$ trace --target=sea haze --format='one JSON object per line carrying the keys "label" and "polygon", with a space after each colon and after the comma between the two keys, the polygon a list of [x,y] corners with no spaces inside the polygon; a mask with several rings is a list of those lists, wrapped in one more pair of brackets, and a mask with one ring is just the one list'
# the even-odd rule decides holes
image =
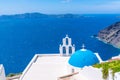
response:
{"label": "sea haze", "polygon": [[113,56],[115,56],[119,54],[120,52],[120,50],[111,46],[100,41],[95,38],[91,37],[93,35],[97,35],[97,34],[100,30],[105,28],[114,23],[120,21],[120,15],[118,14],[108,14],[110,15],[104,14],[92,14],[74,15],[70,14],[60,15],[47,15],[36,13],[26,13],[28,14],[9,15],[10,16],[3,15],[5,16],[0,16],[0,63],[4,65],[6,72],[7,73],[5,74],[22,72],[29,62],[33,57],[36,54],[41,54],[50,53],[48,54],[55,53],[59,53],[59,44],[61,44],[62,40],[62,38],[66,36],[67,33],[72,39],[73,45],[74,43],[76,47],[76,51],[80,49],[82,44],[84,43],[87,49],[89,49],[93,51],[94,52],[98,52],[104,61],[105,60],[109,59]]}

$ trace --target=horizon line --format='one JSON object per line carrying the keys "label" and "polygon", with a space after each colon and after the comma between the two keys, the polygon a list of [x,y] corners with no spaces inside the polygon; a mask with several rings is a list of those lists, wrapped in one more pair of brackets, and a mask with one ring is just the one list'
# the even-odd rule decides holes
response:
{"label": "horizon line", "polygon": [[14,15],[25,14],[29,14],[36,13],[40,14],[53,15],[61,15],[68,14],[79,15],[92,14],[99,14],[97,15],[102,14],[100,15],[105,14],[120,14],[120,13],[69,13],[71,12],[65,13],[48,13],[36,12],[24,12],[20,13],[9,13],[11,14],[7,13],[0,14],[0,16],[9,15]]}

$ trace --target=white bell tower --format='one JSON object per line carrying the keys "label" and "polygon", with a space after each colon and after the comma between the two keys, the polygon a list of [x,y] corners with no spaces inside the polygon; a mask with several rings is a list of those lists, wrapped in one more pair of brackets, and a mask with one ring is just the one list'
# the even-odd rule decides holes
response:
{"label": "white bell tower", "polygon": [[60,55],[63,56],[68,56],[75,52],[75,45],[73,44],[72,46],[72,42],[71,38],[67,37],[69,36],[67,34],[65,38],[63,38],[62,42],[62,46],[60,43],[59,52],[60,50]]}

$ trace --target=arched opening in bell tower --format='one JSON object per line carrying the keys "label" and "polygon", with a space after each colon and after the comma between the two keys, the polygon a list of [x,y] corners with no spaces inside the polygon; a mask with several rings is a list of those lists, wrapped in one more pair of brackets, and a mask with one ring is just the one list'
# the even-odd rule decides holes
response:
{"label": "arched opening in bell tower", "polygon": [[63,47],[63,54],[66,54],[66,47]]}
{"label": "arched opening in bell tower", "polygon": [[72,47],[70,45],[69,50],[69,54],[72,54]]}
{"label": "arched opening in bell tower", "polygon": [[67,37],[66,39],[66,45],[70,44],[69,43],[69,41]]}

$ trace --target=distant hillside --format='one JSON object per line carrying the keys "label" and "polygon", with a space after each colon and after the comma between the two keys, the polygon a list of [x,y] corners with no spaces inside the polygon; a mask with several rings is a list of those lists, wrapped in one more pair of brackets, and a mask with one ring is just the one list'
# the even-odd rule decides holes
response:
{"label": "distant hillside", "polygon": [[23,13],[25,14],[21,14],[9,15],[4,15],[0,16],[0,18],[40,18],[47,17],[49,16],[44,14],[38,13]]}
{"label": "distant hillside", "polygon": [[120,22],[116,22],[118,23],[113,24],[106,28],[100,31],[98,34],[99,39],[106,43],[108,43],[118,48],[120,48]]}
{"label": "distant hillside", "polygon": [[0,16],[0,19],[5,19],[10,18],[8,19],[13,18],[50,18],[48,17],[53,18],[77,18],[82,17],[82,15],[72,14],[64,14],[50,15],[38,13],[23,13],[25,14],[21,14],[9,15],[4,15]]}

